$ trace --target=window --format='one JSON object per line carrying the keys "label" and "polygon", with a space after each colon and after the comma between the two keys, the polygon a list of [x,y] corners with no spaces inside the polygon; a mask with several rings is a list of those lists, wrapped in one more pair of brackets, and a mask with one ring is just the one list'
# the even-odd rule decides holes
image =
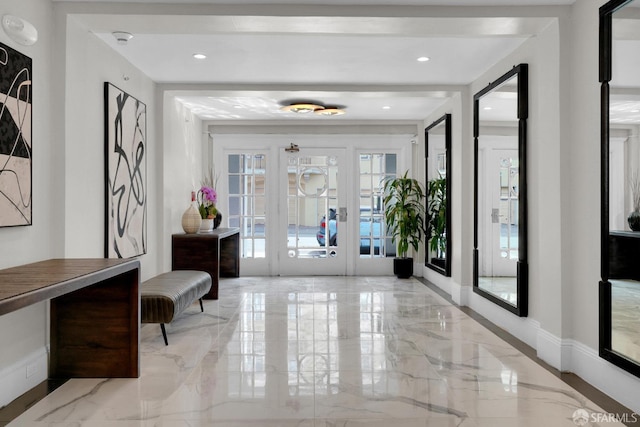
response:
{"label": "window", "polygon": [[228,159],[228,185],[229,227],[239,227],[240,232],[241,258],[265,258],[266,238],[266,190],[265,186],[266,170],[266,154],[229,154]]}
{"label": "window", "polygon": [[360,179],[359,194],[359,216],[360,258],[376,258],[390,256],[395,256],[395,247],[390,236],[386,236],[386,228],[384,223],[383,188],[385,179],[396,178],[396,154],[384,153],[360,153],[359,158],[359,175]]}

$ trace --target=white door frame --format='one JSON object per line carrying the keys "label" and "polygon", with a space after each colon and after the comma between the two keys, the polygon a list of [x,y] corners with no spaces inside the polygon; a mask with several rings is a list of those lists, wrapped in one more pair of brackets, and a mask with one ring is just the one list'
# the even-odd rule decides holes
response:
{"label": "white door frame", "polygon": [[[396,176],[403,175],[405,170],[410,169],[411,165],[411,160],[408,153],[412,153],[410,138],[405,135],[388,135],[393,138],[393,145],[386,141],[367,141],[367,146],[361,145],[354,148],[353,163],[354,168],[352,190],[352,198],[354,203],[355,215],[359,215],[359,156],[363,153],[383,153],[396,154]],[[378,257],[368,258],[361,258],[359,255],[359,242],[357,248],[354,252],[354,262],[347,268],[351,267],[349,275],[393,275],[393,257],[387,258]],[[353,228],[353,233],[359,241],[359,222],[355,222],[351,225]],[[421,181],[421,177],[415,177]]]}
{"label": "white door frame", "polygon": [[491,144],[483,144],[479,149],[479,178],[478,217],[479,244],[480,264],[479,276],[489,277],[493,276],[516,277],[517,259],[502,259],[500,252],[500,222],[492,223],[492,210],[499,209],[499,194],[498,153],[502,151],[516,150],[508,143],[509,137],[490,137],[494,139]]}
{"label": "white door frame", "polygon": [[[346,157],[346,149],[342,148],[312,147],[301,147],[292,152],[282,149],[278,157],[278,180],[280,188],[277,199],[278,207],[277,223],[275,227],[278,231],[278,257],[279,263],[278,274],[283,276],[300,275],[346,275],[347,260],[350,256],[352,238],[349,225],[352,221],[352,216],[339,212],[347,208],[347,200],[348,188],[345,171],[349,169]],[[335,159],[335,167],[329,165],[329,169],[338,169],[335,175],[336,203],[337,217],[334,223],[339,231],[337,243],[334,247],[330,246],[328,235],[326,239],[326,246],[322,247],[315,239],[315,233],[318,231],[322,212],[313,211],[310,225],[313,229],[314,235],[303,238],[288,239],[291,208],[289,205],[290,191],[300,194],[303,182],[301,175],[300,188],[297,182],[290,188],[289,176],[290,160],[296,162],[307,157],[321,158],[323,162]],[[319,201],[323,205],[331,189],[331,184],[321,197],[316,198],[310,195],[306,196],[297,196],[296,200],[304,201],[306,206],[310,206]],[[334,175],[329,171],[325,185],[331,182]],[[293,209],[296,216],[296,222],[300,219],[296,205]],[[310,169],[325,169],[324,165],[314,166]],[[298,244],[308,249],[296,249]],[[316,255],[301,256],[302,252]],[[303,170],[310,170],[303,165]],[[313,177],[310,183],[314,182]]]}
{"label": "white door frame", "polygon": [[[219,201],[218,206],[223,214],[228,210],[225,188],[228,189],[228,154],[263,153],[267,155],[266,188],[267,196],[266,257],[262,259],[240,259],[242,276],[267,275],[277,275],[280,271],[280,258],[286,254],[279,254],[279,231],[276,225],[280,203],[274,203],[287,188],[282,189],[278,169],[280,153],[292,143],[305,147],[339,148],[345,150],[345,157],[348,167],[345,171],[349,197],[346,201],[347,212],[355,219],[359,217],[359,182],[358,169],[359,152],[375,152],[394,153],[397,157],[397,174],[400,175],[412,167],[412,134],[385,134],[381,135],[349,134],[333,134],[329,135],[315,134],[248,134],[212,134],[213,152],[216,170],[220,175],[219,182]],[[346,275],[393,275],[393,258],[359,258],[359,222],[351,221],[347,230],[347,237],[352,244],[346,259]]]}

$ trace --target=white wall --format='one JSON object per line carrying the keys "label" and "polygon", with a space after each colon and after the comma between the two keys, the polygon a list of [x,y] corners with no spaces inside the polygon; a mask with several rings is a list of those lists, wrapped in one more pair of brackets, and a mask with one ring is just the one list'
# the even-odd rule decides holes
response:
{"label": "white wall", "polygon": [[160,202],[155,198],[159,185],[157,160],[162,152],[162,144],[156,136],[155,87],[153,82],[80,24],[71,16],[67,21],[66,43],[65,98],[65,168],[65,226],[65,257],[104,257],[105,184],[103,83],[109,82],[143,102],[147,107],[147,134],[146,157],[148,195],[147,254],[140,257],[143,280],[156,274],[158,269],[159,213],[154,207]]}
{"label": "white wall", "polygon": [[[560,22],[556,21],[537,37],[535,73],[532,73],[531,83],[536,95],[532,100],[530,133],[531,141],[528,160],[530,165],[529,194],[530,205],[536,210],[530,210],[529,223],[529,236],[535,236],[530,240],[529,265],[529,276],[530,280],[529,301],[530,312],[539,324],[544,336],[560,337],[562,333],[562,313],[566,308],[561,293],[562,287],[561,283],[562,272],[567,266],[562,263],[561,255],[568,236],[563,233],[562,224],[559,219],[563,212],[562,198],[564,193],[559,191],[563,164],[560,152],[563,140],[560,136],[560,127],[563,120],[559,97],[561,84],[560,77],[561,68],[560,57]],[[559,346],[555,346],[550,353],[544,350],[539,333],[536,340],[539,356],[557,368],[560,352]],[[562,18],[563,25],[567,21]]]}
{"label": "white wall", "polygon": [[563,307],[562,352],[562,369],[569,369],[636,412],[640,413],[640,379],[627,373],[598,356],[598,331],[599,327],[598,310],[598,285],[600,278],[600,87],[598,80],[598,9],[606,0],[581,0],[574,3],[569,32],[561,48],[563,60],[562,89],[560,96],[563,126],[561,134],[562,180],[562,215],[563,245],[561,259],[564,267],[561,278]]}
{"label": "white wall", "polygon": [[606,2],[602,0],[582,0],[572,5],[569,16],[564,16],[492,69],[470,86],[474,94],[519,62],[529,63],[529,103],[530,113],[528,122],[529,190],[529,317],[521,319],[475,294],[470,294],[469,306],[493,322],[535,348],[539,357],[560,370],[573,372],[636,412],[640,412],[640,402],[637,398],[640,387],[640,379],[623,371],[598,356],[598,284],[600,276],[600,193],[600,156],[599,125],[600,101],[598,77],[598,8]]}
{"label": "white wall", "polygon": [[456,94],[446,103],[425,119],[423,126],[427,127],[447,113],[451,114],[451,147],[450,152],[452,168],[451,167],[452,193],[450,206],[451,214],[452,231],[450,236],[452,251],[450,262],[451,266],[451,276],[447,277],[425,266],[422,270],[422,276],[449,294],[455,303],[466,306],[466,301],[461,301],[461,284],[465,282],[463,278],[463,272],[468,264],[463,250],[470,247],[467,243],[468,239],[465,233],[461,232],[463,218],[468,217],[462,213],[467,212],[463,194],[468,196],[468,185],[464,185],[465,180],[474,178],[472,173],[461,173],[469,169],[463,166],[463,159],[470,156],[473,160],[473,141],[465,139],[462,135],[462,126],[464,114],[462,110],[462,92],[465,88],[461,88],[460,93]]}
{"label": "white wall", "polygon": [[196,191],[200,188],[203,175],[203,157],[208,156],[207,146],[209,138],[201,120],[194,115],[170,93],[166,93],[162,98],[163,133],[164,137],[162,155],[162,169],[161,178],[163,198],[162,213],[163,230],[170,230],[170,234],[165,231],[159,234],[162,239],[163,252],[162,257],[162,267],[165,272],[171,269],[171,233],[182,233],[181,220],[183,214],[190,204],[192,191]]}
{"label": "white wall", "polygon": [[[39,30],[39,41],[32,47],[18,46],[0,31],[0,41],[31,57],[33,62],[33,227],[0,228],[0,269],[56,257],[104,257],[104,170],[103,81],[110,81],[147,104],[148,122],[147,180],[150,195],[158,192],[157,165],[161,146],[156,142],[154,83],[70,18],[67,29],[63,8],[54,11],[50,0],[7,0],[0,7],[0,14],[10,13],[27,19]],[[0,342],[11,344],[0,346],[0,408],[47,378],[48,328],[48,304],[43,303],[0,317]],[[141,257],[143,279],[155,274],[159,268],[158,245],[158,216],[154,207],[159,202],[150,198],[148,221],[148,254]],[[122,78],[124,73],[131,78],[125,82]]]}
{"label": "white wall", "polygon": [[[560,68],[559,57],[559,26],[556,20],[536,37],[529,40],[520,48],[498,63],[460,94],[459,105],[444,106],[453,112],[453,139],[452,143],[453,179],[452,215],[454,251],[452,258],[452,276],[449,280],[425,268],[425,276],[450,293],[454,301],[462,305],[467,305],[529,344],[536,347],[540,325],[556,337],[561,331],[562,300],[560,294],[561,261],[560,252],[562,247],[560,223],[561,206],[558,185],[561,170],[560,155],[560,114],[558,97]],[[473,167],[472,96],[519,63],[529,63],[528,173],[529,201],[529,318],[519,318],[472,292],[473,204]],[[559,359],[559,345],[554,356]],[[430,120],[437,118],[431,115]]]}
{"label": "white wall", "polygon": [[451,277],[446,277],[426,267],[423,268],[423,276],[428,280],[449,294],[455,303],[464,306],[469,305],[469,299],[472,294],[473,279],[472,275],[473,223],[473,208],[474,150],[472,126],[473,114],[473,94],[470,86],[461,87],[459,92],[454,95],[451,100],[424,121],[425,127],[444,114],[448,112],[452,114],[452,138],[451,151],[452,173],[452,190],[451,205],[452,237]]}
{"label": "white wall", "polygon": [[[33,177],[32,188],[33,212],[32,226],[0,228],[0,269],[50,258],[63,252],[58,244],[56,228],[60,203],[53,178],[56,172],[56,165],[50,161],[55,152],[62,148],[50,136],[52,129],[51,109],[53,102],[50,89],[52,85],[51,23],[52,7],[49,0],[4,0],[0,5],[0,15],[11,14],[24,18],[38,28],[39,40],[34,46],[21,46],[10,39],[0,30],[0,42],[32,58],[33,99],[32,116]],[[47,326],[46,304],[42,303],[0,317],[0,364],[0,407],[46,378],[47,358],[45,346],[47,338],[46,330]],[[31,375],[27,378],[27,365]]]}
{"label": "white wall", "polygon": [[[567,305],[577,308],[564,313],[565,319],[573,332],[571,337],[593,348],[598,348],[598,284],[600,277],[600,136],[600,86],[598,80],[598,14],[596,9],[606,2],[602,0],[588,0],[575,3],[571,24],[572,31],[569,35],[567,74],[563,76],[565,90],[562,102],[569,126],[563,130],[563,160],[569,167],[562,179],[566,205],[563,210],[563,230],[569,233],[570,248],[562,253],[563,262],[571,264],[569,280],[563,283]],[[583,70],[592,70],[589,74]],[[585,211],[593,214],[584,215]]]}
{"label": "white wall", "polygon": [[[449,283],[453,300],[471,307],[536,348],[540,357],[560,369],[573,371],[639,413],[637,397],[640,381],[598,357],[599,203],[599,159],[598,9],[606,0],[579,0],[555,23],[462,91],[453,104],[453,150],[454,190],[453,202],[454,248],[452,277]],[[34,94],[33,227],[0,228],[0,269],[54,257],[103,256],[104,184],[102,82],[109,81],[146,103],[148,115],[147,181],[149,188],[149,253],[141,258],[143,279],[170,268],[170,233],[181,231],[180,219],[189,202],[190,191],[198,189],[209,141],[202,123],[156,85],[71,19],[67,26],[68,3],[57,3],[54,11],[50,0],[2,0],[0,14],[11,13],[25,18],[37,26],[41,39],[32,47],[18,46],[0,31],[0,40],[33,58]],[[530,63],[529,168],[529,219],[530,317],[522,320],[471,292],[472,250],[473,165],[471,103],[473,94],[518,63]],[[0,346],[0,407],[46,378],[47,306],[40,304],[0,317],[0,342],[12,344]]]}
{"label": "white wall", "polygon": [[[519,63],[529,63],[529,111],[527,140],[529,203],[528,255],[529,273],[529,318],[520,318],[494,305],[475,293],[469,296],[469,305],[488,319],[498,324],[531,346],[536,347],[537,335],[536,326],[542,322],[552,331],[556,333],[560,330],[561,300],[556,297],[560,272],[559,254],[562,241],[558,242],[559,222],[552,219],[560,217],[557,186],[559,179],[560,163],[558,154],[560,113],[556,96],[550,96],[549,92],[557,92],[559,71],[558,36],[558,25],[555,21],[539,35],[526,41],[520,48],[498,63],[471,85],[471,93],[477,93]],[[473,177],[468,186],[473,186]]]}

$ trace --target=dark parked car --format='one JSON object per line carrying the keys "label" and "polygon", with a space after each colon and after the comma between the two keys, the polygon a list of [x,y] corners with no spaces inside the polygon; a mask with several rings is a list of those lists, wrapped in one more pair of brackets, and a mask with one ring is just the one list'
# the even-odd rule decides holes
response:
{"label": "dark parked car", "polygon": [[[337,241],[337,231],[336,210],[333,208],[329,208],[329,246],[335,246]],[[324,214],[320,223],[320,227],[318,231],[316,236],[318,242],[320,246],[325,246],[326,238],[326,217]]]}
{"label": "dark parked car", "polygon": [[[370,254],[371,248],[371,243],[373,240],[374,254],[380,254],[381,238],[381,224],[382,218],[378,217],[373,217],[369,214],[370,210],[366,208],[360,208],[360,254]],[[316,236],[320,246],[325,246],[326,242],[326,232],[328,229],[329,235],[329,246],[337,246],[338,224],[336,210],[331,207],[329,214],[328,225],[326,216],[323,216],[320,222],[320,226]]]}

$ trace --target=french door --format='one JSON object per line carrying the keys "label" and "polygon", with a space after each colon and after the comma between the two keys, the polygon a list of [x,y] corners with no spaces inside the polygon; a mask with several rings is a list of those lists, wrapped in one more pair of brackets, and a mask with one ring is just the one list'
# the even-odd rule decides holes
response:
{"label": "french door", "polygon": [[405,135],[331,135],[331,147],[323,146],[324,137],[296,136],[300,149],[292,150],[285,141],[290,140],[290,135],[243,135],[215,135],[214,154],[220,173],[218,207],[223,214],[223,226],[238,227],[240,231],[241,275],[373,275],[390,274],[396,246],[386,234],[383,217],[382,188],[384,179],[394,177],[407,161],[402,146],[411,147]]}
{"label": "french door", "polygon": [[278,237],[279,275],[343,275],[347,273],[347,259],[352,240],[347,211],[347,186],[345,168],[345,149],[311,148],[301,148],[297,150],[282,150],[279,161],[280,196],[278,220],[280,233]]}
{"label": "french door", "polygon": [[483,270],[480,275],[485,276],[516,277],[518,254],[518,214],[519,192],[518,182],[519,176],[518,151],[510,149],[493,149],[488,151],[486,161],[485,178],[487,186],[484,214],[490,215],[491,220],[483,222],[487,225],[485,237],[485,252]]}

